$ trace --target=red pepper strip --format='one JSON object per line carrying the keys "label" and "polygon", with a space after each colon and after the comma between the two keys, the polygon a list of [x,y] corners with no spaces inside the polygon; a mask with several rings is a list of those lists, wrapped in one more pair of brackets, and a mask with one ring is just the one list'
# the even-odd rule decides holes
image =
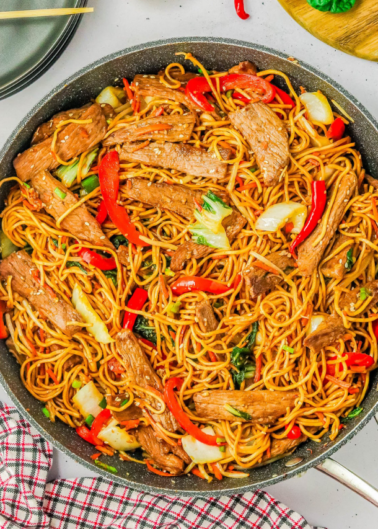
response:
{"label": "red pepper strip", "polygon": [[378,340],[378,319],[374,321],[372,325],[374,335]]}
{"label": "red pepper strip", "polygon": [[126,78],[123,78],[124,90],[126,93],[129,100],[132,101],[134,96],[133,97],[133,93],[130,88],[129,83]]}
{"label": "red pepper strip", "polygon": [[239,92],[235,92],[232,94],[232,98],[235,99],[239,100],[247,104],[248,104],[252,101],[251,100],[250,98],[247,98],[240,93]]}
{"label": "red pepper strip", "polygon": [[145,460],[145,462],[149,471],[160,476],[173,478],[173,475],[167,472],[161,471],[157,469],[152,466],[150,461],[149,460]]}
{"label": "red pepper strip", "polygon": [[256,369],[255,373],[254,382],[255,383],[259,382],[261,378],[262,360],[262,356],[260,353],[260,356],[256,358]]}
{"label": "red pepper strip", "polygon": [[112,257],[107,258],[87,248],[83,248],[78,251],[78,255],[87,263],[90,264],[103,271],[113,270],[117,268],[115,259]]}
{"label": "red pepper strip", "polygon": [[108,363],[108,369],[114,373],[114,374],[119,375],[125,372],[125,368],[121,365],[117,359],[113,357]]}
{"label": "red pepper strip", "polygon": [[105,203],[106,208],[110,217],[113,222],[121,232],[130,242],[140,246],[149,246],[149,244],[141,240],[139,233],[130,219],[126,209],[116,203],[119,186],[119,157],[117,151],[109,151],[101,161],[99,168],[99,176],[101,192]]}
{"label": "red pepper strip", "polygon": [[[94,445],[98,445],[99,444],[97,439],[95,440],[94,441],[93,436],[90,429],[83,425],[75,429],[77,433],[77,434],[86,441]],[[102,443],[100,440],[100,444]]]}
{"label": "red pepper strip", "polygon": [[[367,354],[363,353],[359,353],[345,353],[342,358],[344,363],[349,367],[363,367],[370,368],[374,363],[374,358]],[[336,369],[336,364],[327,364],[327,374],[335,377]],[[341,374],[344,370],[344,366],[340,362],[339,367],[339,371]],[[330,357],[331,361],[332,360],[336,359],[336,356]]]}
{"label": "red pepper strip", "polygon": [[218,362],[218,359],[215,353],[211,351],[208,351],[209,356],[211,361],[214,362]]}
{"label": "red pepper strip", "polygon": [[144,338],[139,338],[140,341],[146,345],[156,350],[156,345],[151,342],[148,340]]}
{"label": "red pepper strip", "polygon": [[176,295],[180,295],[188,292],[195,291],[200,291],[209,292],[213,294],[222,294],[230,290],[230,287],[224,284],[210,279],[193,276],[184,276],[175,281],[171,286],[172,292]]}
{"label": "red pepper strip", "polygon": [[250,15],[245,12],[244,5],[244,0],[234,0],[235,4],[235,8],[238,16],[243,20],[244,20],[248,19]]}
{"label": "red pepper strip", "polygon": [[174,393],[174,389],[180,389],[184,381],[180,378],[176,377],[168,380],[165,385],[164,392],[164,399],[169,409],[180,425],[188,434],[193,436],[197,440],[207,445],[216,446],[220,445],[216,442],[217,437],[207,434],[195,425],[192,422],[186,414],[181,408]]}
{"label": "red pepper strip", "polygon": [[[265,94],[260,96],[261,100],[265,103],[269,103],[275,98],[275,90],[273,86],[263,78],[249,74],[230,74],[219,78],[220,91],[224,92],[235,88],[250,89],[256,92],[262,92]],[[198,107],[205,111],[210,112],[214,111],[214,107],[209,103],[204,95],[205,92],[210,92],[212,89],[210,85],[205,77],[199,77],[190,79],[186,87],[185,93]],[[211,79],[211,82],[214,88],[216,88],[216,83],[215,79]]]}
{"label": "red pepper strip", "polygon": [[103,443],[101,440],[97,439],[97,437],[101,430],[104,424],[108,421],[111,416],[111,411],[105,407],[94,420],[92,424],[91,429],[90,431],[94,440],[98,441],[100,441],[95,443],[98,445],[102,445]]}
{"label": "red pepper strip", "polygon": [[295,248],[307,238],[311,234],[318,224],[318,222],[321,218],[325,208],[327,199],[326,190],[326,185],[324,181],[313,181],[311,185],[312,187],[312,201],[311,210],[304,226],[293,242],[289,249],[291,254],[296,258]]}
{"label": "red pepper strip", "polygon": [[336,141],[341,139],[342,138],[345,131],[345,125],[343,121],[339,116],[330,126],[326,134],[327,137],[330,138],[334,139]]}
{"label": "red pepper strip", "polygon": [[292,440],[300,438],[302,434],[301,429],[296,425],[294,425],[287,435],[287,438],[292,439]]}
{"label": "red pepper strip", "polygon": [[[148,292],[141,288],[136,288],[136,289],[129,300],[127,306],[128,307],[134,310],[141,310],[143,307],[148,297]],[[126,329],[132,330],[136,319],[137,318],[137,314],[132,313],[128,311],[125,311],[123,322],[123,328]]]}
{"label": "red pepper strip", "polygon": [[99,223],[99,224],[103,224],[105,221],[108,215],[105,203],[102,199],[98,207],[96,219]]}
{"label": "red pepper strip", "polygon": [[242,280],[242,274],[240,273],[238,273],[235,277],[232,287],[235,291],[239,285]]}
{"label": "red pepper strip", "polygon": [[296,106],[296,104],[293,100],[286,92],[279,88],[275,86],[274,87],[276,92],[282,100],[283,104],[288,105],[289,105],[293,108],[297,107]]}
{"label": "red pepper strip", "polygon": [[8,336],[8,331],[4,323],[3,314],[4,316],[5,308],[5,304],[4,302],[0,308],[0,339],[6,339]]}

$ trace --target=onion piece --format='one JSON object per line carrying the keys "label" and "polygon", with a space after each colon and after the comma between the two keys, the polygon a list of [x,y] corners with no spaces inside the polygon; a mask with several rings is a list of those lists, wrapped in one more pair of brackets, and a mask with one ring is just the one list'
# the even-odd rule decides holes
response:
{"label": "onion piece", "polygon": [[310,324],[308,329],[307,334],[308,335],[312,333],[318,328],[321,323],[323,323],[326,317],[324,314],[315,314],[317,313],[313,314],[310,320]]}
{"label": "onion piece", "polygon": [[103,409],[99,405],[103,399],[103,395],[99,391],[92,380],[90,382],[83,386],[72,398],[73,402],[80,412],[83,417],[86,418],[91,414],[94,418],[101,413]]}
{"label": "onion piece", "polygon": [[305,92],[299,96],[301,101],[305,107],[308,116],[310,120],[319,122],[327,125],[331,124],[334,120],[333,113],[330,105],[326,97],[319,91],[317,92]]}
{"label": "onion piece", "polygon": [[[194,463],[198,464],[202,464],[214,462],[218,461],[224,458],[225,454],[219,450],[219,447],[207,445],[197,440],[193,437],[189,435],[185,435],[182,439],[182,445],[186,453],[187,453]],[[214,436],[215,435],[214,431],[212,427],[208,426],[202,430],[206,434]]]}
{"label": "onion piece", "polygon": [[299,234],[304,225],[307,215],[307,207],[297,202],[290,201],[288,202],[282,202],[269,207],[258,219],[255,226],[256,230],[271,232],[275,232],[279,229],[284,227],[286,223],[291,222],[295,225],[291,231],[291,233]]}
{"label": "onion piece", "polygon": [[87,327],[87,331],[94,336],[94,338],[100,343],[107,344],[115,341],[111,337],[105,324],[91,305],[86,295],[78,283],[75,283],[72,294],[72,303],[74,307],[86,323],[91,323],[92,325]]}
{"label": "onion piece", "polygon": [[102,90],[100,94],[97,96],[96,101],[99,104],[107,104],[111,105],[114,109],[121,106],[125,100],[125,94],[122,88],[109,86]]}
{"label": "onion piece", "polygon": [[106,427],[101,430],[97,437],[106,443],[114,449],[120,451],[127,451],[134,450],[140,447],[140,445],[137,441],[134,435],[130,434],[126,430],[119,428],[117,420],[112,420]]}

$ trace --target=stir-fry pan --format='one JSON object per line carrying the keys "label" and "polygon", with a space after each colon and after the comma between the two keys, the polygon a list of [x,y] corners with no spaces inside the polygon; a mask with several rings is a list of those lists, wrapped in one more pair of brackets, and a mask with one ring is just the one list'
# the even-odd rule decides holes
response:
{"label": "stir-fry pan", "polygon": [[[0,178],[13,177],[12,161],[18,153],[28,147],[33,133],[38,126],[59,111],[84,105],[89,99],[94,98],[106,86],[121,82],[123,77],[131,79],[138,73],[155,73],[171,62],[182,62],[187,69],[192,66],[180,56],[174,56],[177,51],[191,52],[209,69],[226,70],[240,61],[249,60],[255,63],[259,69],[278,69],[288,74],[296,90],[302,85],[311,91],[321,90],[329,99],[337,102],[355,121],[347,128],[362,155],[365,168],[374,177],[378,178],[378,124],[364,107],[346,91],[326,76],[300,61],[292,61],[279,52],[249,43],[223,39],[188,38],[186,39],[154,42],[130,48],[108,56],[84,68],[57,87],[32,109],[11,135],[0,154]],[[60,422],[52,423],[44,416],[41,403],[28,392],[21,382],[18,365],[4,343],[0,343],[0,381],[20,411],[42,435],[56,447],[90,469],[135,489],[157,493],[206,496],[240,492],[269,486],[314,467],[334,477],[378,505],[378,491],[331,459],[331,455],[363,428],[378,410],[378,370],[372,374],[370,388],[363,403],[363,412],[349,422],[334,442],[325,434],[321,443],[307,442],[300,446],[295,452],[271,464],[250,470],[248,479],[226,479],[209,483],[194,476],[168,478],[149,473],[143,465],[132,462],[122,462],[117,458],[104,457],[104,462],[117,467],[117,476],[96,467],[90,457],[93,452],[92,446],[80,438],[73,429]],[[4,200],[10,188],[8,184],[0,189],[0,208],[4,208]]]}

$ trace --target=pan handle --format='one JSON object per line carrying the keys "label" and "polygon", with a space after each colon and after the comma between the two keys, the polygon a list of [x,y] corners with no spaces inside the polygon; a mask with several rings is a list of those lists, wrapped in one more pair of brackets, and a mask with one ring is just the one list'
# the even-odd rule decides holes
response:
{"label": "pan handle", "polygon": [[378,489],[377,489],[355,474],[351,471],[336,461],[330,458],[326,458],[323,462],[316,466],[316,469],[326,474],[341,483],[378,507]]}

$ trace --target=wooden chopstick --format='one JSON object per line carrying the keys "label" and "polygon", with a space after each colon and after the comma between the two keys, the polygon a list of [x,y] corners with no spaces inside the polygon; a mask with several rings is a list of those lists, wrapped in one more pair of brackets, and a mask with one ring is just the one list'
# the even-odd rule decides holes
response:
{"label": "wooden chopstick", "polygon": [[34,17],[47,17],[69,15],[81,14],[86,13],[90,13],[94,11],[94,8],[58,8],[54,9],[48,9],[30,10],[12,11],[0,12],[0,20],[3,19],[29,18]]}

